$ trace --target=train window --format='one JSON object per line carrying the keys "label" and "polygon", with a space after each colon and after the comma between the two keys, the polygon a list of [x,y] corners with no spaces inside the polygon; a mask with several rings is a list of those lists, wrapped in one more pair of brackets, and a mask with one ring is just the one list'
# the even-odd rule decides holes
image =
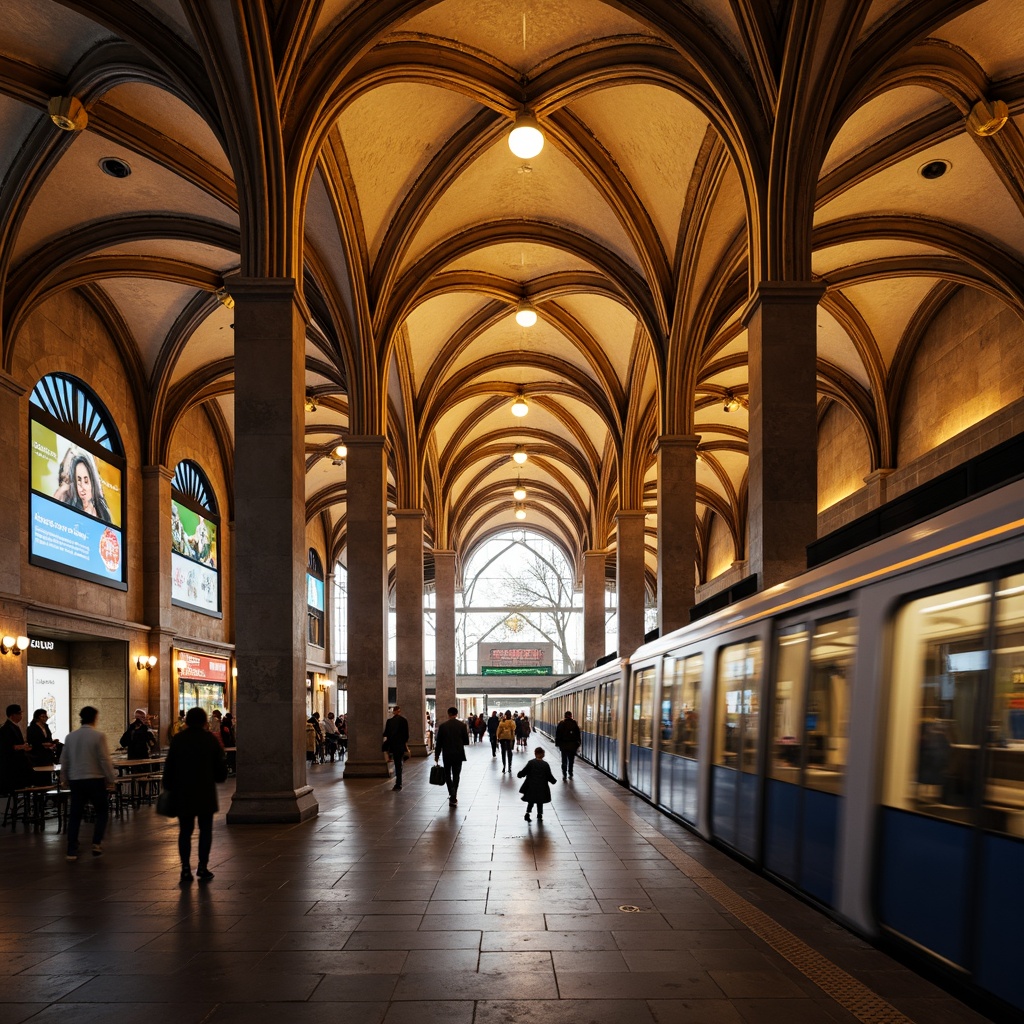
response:
{"label": "train window", "polygon": [[586,732],[596,732],[595,725],[595,718],[596,688],[589,688],[584,691],[583,698],[583,720],[582,730]]}
{"label": "train window", "polygon": [[986,740],[987,767],[985,797],[985,822],[990,828],[1024,837],[1024,574],[1002,579],[996,589],[993,699]]}
{"label": "train window", "polygon": [[776,674],[773,716],[773,748],[770,754],[771,760],[770,774],[772,778],[799,784],[801,754],[804,744],[805,729],[817,724],[805,720],[806,681],[808,658],[808,633],[806,627],[798,626],[779,635],[776,644]]}
{"label": "train window", "polygon": [[839,793],[846,765],[850,699],[849,686],[857,640],[857,624],[853,617],[817,622],[811,641],[809,686],[804,719],[805,787]]}
{"label": "train window", "polygon": [[885,794],[886,803],[953,821],[970,822],[976,802],[977,759],[980,746],[978,710],[989,668],[989,633],[992,584],[982,583],[917,599],[904,606],[897,617],[890,713]]}
{"label": "train window", "polygon": [[637,673],[634,679],[634,701],[632,710],[631,739],[632,744],[646,748],[653,748],[653,697],[655,670],[651,668]]}
{"label": "train window", "polygon": [[667,659],[664,666],[661,717],[662,751],[694,758],[698,757],[698,733],[700,685],[703,668],[703,655],[699,655],[684,659]]}
{"label": "train window", "polygon": [[719,657],[717,688],[718,711],[714,757],[714,763],[752,773],[757,773],[758,719],[760,706],[761,665],[762,659],[760,641],[750,641],[729,646],[721,650]]}

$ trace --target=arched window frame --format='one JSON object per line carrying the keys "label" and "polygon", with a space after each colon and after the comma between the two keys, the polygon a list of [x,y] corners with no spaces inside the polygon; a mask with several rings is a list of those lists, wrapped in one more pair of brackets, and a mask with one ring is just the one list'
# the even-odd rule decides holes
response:
{"label": "arched window frame", "polygon": [[318,552],[313,547],[308,550],[307,569],[307,643],[314,647],[325,648],[325,605],[323,564]]}
{"label": "arched window frame", "polygon": [[172,605],[217,618],[222,618],[220,556],[221,522],[212,485],[202,467],[194,460],[184,459],[177,464],[172,480],[170,518],[171,548]]}
{"label": "arched window frame", "polygon": [[[30,495],[29,560],[30,564],[120,590],[127,591],[127,520],[128,496],[124,450],[114,420],[94,391],[83,380],[66,373],[51,373],[39,379],[29,396],[29,437]],[[93,492],[98,495],[93,514],[77,503],[68,477],[72,456],[82,456],[94,482]]]}

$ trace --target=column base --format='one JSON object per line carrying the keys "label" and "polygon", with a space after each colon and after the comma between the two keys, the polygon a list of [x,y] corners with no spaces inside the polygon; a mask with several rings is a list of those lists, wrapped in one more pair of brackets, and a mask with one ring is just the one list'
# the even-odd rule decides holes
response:
{"label": "column base", "polygon": [[391,778],[391,764],[383,758],[373,758],[369,760],[357,761],[350,756],[345,760],[343,778]]}
{"label": "column base", "polygon": [[424,757],[428,756],[428,751],[425,742],[416,743],[411,741],[408,745],[412,757]]}
{"label": "column base", "polygon": [[318,814],[319,806],[314,796],[312,787],[306,786],[298,790],[268,793],[235,794],[226,817],[227,824],[251,824],[294,823],[304,821]]}

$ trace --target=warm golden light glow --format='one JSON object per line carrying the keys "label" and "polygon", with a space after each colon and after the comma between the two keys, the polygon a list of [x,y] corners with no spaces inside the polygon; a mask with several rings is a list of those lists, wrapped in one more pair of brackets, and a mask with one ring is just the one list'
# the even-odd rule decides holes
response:
{"label": "warm golden light glow", "polygon": [[517,445],[514,451],[512,457],[515,462],[520,465],[524,464],[528,458],[528,454],[522,445]]}
{"label": "warm golden light glow", "polygon": [[526,512],[525,508],[521,505],[517,505],[515,509],[514,515],[517,520],[522,520],[526,518]]}
{"label": "warm golden light glow", "polygon": [[511,406],[511,410],[514,415],[521,418],[528,414],[529,407],[523,394],[519,393]]}
{"label": "warm golden light glow", "polygon": [[544,147],[544,136],[536,119],[530,114],[524,111],[516,119],[515,124],[508,138],[509,148],[516,157],[526,160],[537,156]]}
{"label": "warm golden light glow", "polygon": [[515,314],[515,318],[518,325],[522,327],[532,327],[537,323],[538,315],[534,307],[528,300],[524,298],[519,303]]}

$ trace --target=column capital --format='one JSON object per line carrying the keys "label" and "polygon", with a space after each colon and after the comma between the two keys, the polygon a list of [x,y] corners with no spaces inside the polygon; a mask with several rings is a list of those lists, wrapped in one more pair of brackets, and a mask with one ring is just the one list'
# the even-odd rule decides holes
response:
{"label": "column capital", "polygon": [[641,509],[621,509],[614,514],[615,520],[641,519],[645,519],[649,513],[645,510]]}
{"label": "column capital", "polygon": [[248,302],[277,302],[291,300],[300,310],[304,319],[308,323],[311,319],[308,308],[294,278],[266,278],[244,277],[240,275],[229,275],[224,278],[225,289],[233,299],[242,299]]}
{"label": "column capital", "polygon": [[393,509],[389,514],[393,515],[396,519],[417,519],[424,520],[426,515],[425,509]]}
{"label": "column capital", "polygon": [[345,435],[345,442],[347,448],[377,448],[386,449],[389,445],[388,439],[383,435]]}
{"label": "column capital", "polygon": [[702,435],[694,434],[680,434],[678,435],[670,434],[659,436],[656,443],[656,451],[671,448],[687,448],[696,449],[702,439]]}
{"label": "column capital", "polygon": [[161,478],[168,482],[172,481],[174,476],[174,470],[164,465],[147,465],[142,467],[141,472],[144,479],[156,479]]}
{"label": "column capital", "polygon": [[456,553],[453,549],[440,549],[436,548],[432,550],[432,554],[435,559],[439,557],[449,557],[454,558]]}
{"label": "column capital", "polygon": [[802,305],[810,303],[817,304],[826,291],[826,284],[817,282],[763,281],[758,283],[743,309],[740,318],[743,325],[747,326],[750,319],[764,303]]}
{"label": "column capital", "polygon": [[588,549],[583,552],[584,559],[595,557],[607,558],[608,553],[607,549]]}
{"label": "column capital", "polygon": [[880,468],[871,472],[863,478],[864,482],[869,485],[876,482],[884,480],[896,471],[892,468]]}
{"label": "column capital", "polygon": [[11,375],[3,371],[0,371],[0,387],[20,398],[26,393],[28,389]]}

